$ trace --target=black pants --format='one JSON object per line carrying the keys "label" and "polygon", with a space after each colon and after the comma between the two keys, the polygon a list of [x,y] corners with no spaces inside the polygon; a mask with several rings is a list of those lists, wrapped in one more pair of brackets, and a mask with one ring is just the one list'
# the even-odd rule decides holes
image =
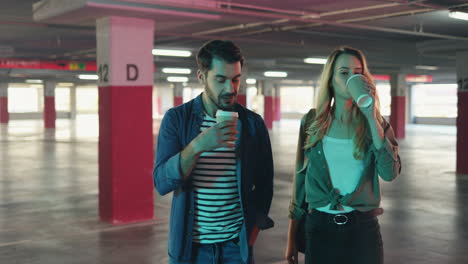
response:
{"label": "black pants", "polygon": [[306,241],[305,264],[383,264],[383,245],[378,221],[376,217],[368,213],[363,213],[355,211],[338,216],[314,210],[307,215],[305,227],[306,231]]}

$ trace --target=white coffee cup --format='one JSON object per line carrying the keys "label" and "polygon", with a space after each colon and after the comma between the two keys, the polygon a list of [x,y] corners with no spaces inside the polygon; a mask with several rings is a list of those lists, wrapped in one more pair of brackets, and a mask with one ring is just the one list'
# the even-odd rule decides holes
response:
{"label": "white coffee cup", "polygon": [[218,123],[225,121],[232,121],[237,122],[239,116],[237,112],[227,111],[221,110],[217,110],[216,115],[216,119]]}
{"label": "white coffee cup", "polygon": [[368,93],[367,88],[366,90],[367,83],[366,78],[364,75],[360,74],[355,74],[351,76],[350,76],[346,82],[346,87],[350,93],[353,99],[359,107],[363,107],[364,108],[368,107],[372,104],[373,100],[373,99]]}
{"label": "white coffee cup", "polygon": [[[236,123],[236,127],[237,126],[238,114],[237,112],[218,110],[217,110],[216,114],[216,118],[217,122],[218,123],[226,121],[232,121]],[[234,143],[233,141],[232,143]]]}

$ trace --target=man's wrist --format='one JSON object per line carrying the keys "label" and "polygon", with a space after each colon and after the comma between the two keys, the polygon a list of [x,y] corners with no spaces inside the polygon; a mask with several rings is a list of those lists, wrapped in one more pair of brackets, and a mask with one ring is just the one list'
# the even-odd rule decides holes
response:
{"label": "man's wrist", "polygon": [[200,155],[203,151],[202,147],[197,140],[198,139],[194,139],[190,144],[191,149],[194,156]]}

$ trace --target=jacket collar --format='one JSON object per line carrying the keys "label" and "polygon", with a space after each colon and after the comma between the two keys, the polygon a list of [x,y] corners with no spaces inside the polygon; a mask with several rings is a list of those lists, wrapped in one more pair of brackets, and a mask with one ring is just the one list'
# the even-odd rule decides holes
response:
{"label": "jacket collar", "polygon": [[199,94],[194,100],[192,111],[192,114],[196,115],[200,115],[204,113],[204,110],[202,98],[203,93]]}

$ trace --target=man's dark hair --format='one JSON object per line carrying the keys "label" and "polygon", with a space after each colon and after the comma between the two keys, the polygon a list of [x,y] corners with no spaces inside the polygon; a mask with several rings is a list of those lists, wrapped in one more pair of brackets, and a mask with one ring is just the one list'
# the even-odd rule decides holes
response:
{"label": "man's dark hair", "polygon": [[212,67],[213,57],[224,61],[229,64],[234,63],[239,61],[242,67],[244,59],[238,46],[235,45],[232,41],[226,40],[213,40],[206,43],[202,46],[198,52],[197,56],[197,60],[198,68],[204,73],[208,72]]}

